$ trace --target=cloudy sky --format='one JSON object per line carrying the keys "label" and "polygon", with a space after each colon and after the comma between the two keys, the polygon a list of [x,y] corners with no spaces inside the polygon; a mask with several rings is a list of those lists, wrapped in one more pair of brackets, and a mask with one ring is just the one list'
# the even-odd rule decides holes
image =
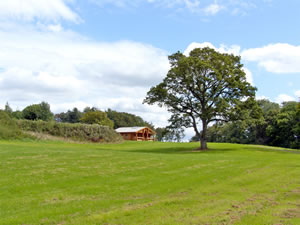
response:
{"label": "cloudy sky", "polygon": [[290,100],[298,100],[300,96],[300,19],[299,15],[300,1],[296,0],[283,1],[277,0],[107,0],[0,0],[0,108],[4,108],[5,103],[9,102],[13,109],[22,109],[26,106],[44,101],[50,103],[52,111],[59,112],[76,107],[82,109],[86,106],[94,106],[104,110],[108,108],[137,114],[158,126],[167,125],[168,114],[164,110],[154,106],[143,105],[142,101],[149,88],[162,80],[169,68],[167,56],[177,51],[188,53],[192,49],[196,47],[210,46],[220,51],[241,55],[249,81],[258,88],[257,98],[266,98],[278,102]]}

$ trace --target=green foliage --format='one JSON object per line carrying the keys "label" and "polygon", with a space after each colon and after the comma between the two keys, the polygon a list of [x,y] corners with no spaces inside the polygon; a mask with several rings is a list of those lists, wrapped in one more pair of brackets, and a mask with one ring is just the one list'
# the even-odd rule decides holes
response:
{"label": "green foliage", "polygon": [[5,106],[5,107],[4,111],[9,114],[11,114],[13,111],[11,107],[10,108],[8,101]]}
{"label": "green foliage", "polygon": [[23,119],[23,115],[22,111],[17,110],[11,113],[12,118],[19,119]]}
{"label": "green foliage", "polygon": [[[262,118],[255,119],[251,116],[247,119],[240,121],[226,123],[217,123],[207,129],[207,139],[211,142],[223,142],[249,144],[259,144],[268,145],[291,148],[300,149],[300,103],[294,102],[287,102],[283,103],[281,108],[277,103],[270,102],[269,100],[258,100],[257,102],[262,112]],[[192,141],[197,139],[195,136]]]}
{"label": "green foliage", "polygon": [[13,126],[14,124],[14,122],[10,116],[6,111],[0,110],[0,122],[2,126]]}
{"label": "green foliage", "polygon": [[40,104],[34,104],[26,107],[23,111],[23,118],[29,120],[38,120],[49,121],[53,120],[53,115],[50,109],[50,105],[49,104],[45,102],[41,102]]}
{"label": "green foliage", "polygon": [[270,144],[275,146],[286,147],[296,148],[300,149],[300,138],[299,125],[300,121],[299,112],[299,103],[295,102],[285,102],[282,106],[281,110],[275,117],[272,125],[269,125],[266,130],[267,134],[270,138]]}
{"label": "green foliage", "polygon": [[122,137],[112,129],[110,127],[97,125],[97,124],[90,125],[86,124],[79,124],[63,123],[39,121],[21,120],[16,120],[17,124],[21,130],[48,134],[59,137],[70,138],[77,141],[82,141],[105,142],[118,142],[122,141]]}
{"label": "green foliage", "polygon": [[163,128],[157,128],[155,129],[156,133],[156,139],[157,141],[170,142],[181,142],[185,135],[184,134],[184,129],[183,129],[180,127],[165,127]]}
{"label": "green foliage", "polygon": [[57,114],[56,113],[55,118],[58,122],[71,123],[79,123],[83,113],[81,112],[75,107],[75,108],[72,109],[74,110],[69,110],[65,113],[63,112],[59,114]]}
{"label": "green foliage", "polygon": [[98,109],[99,108],[93,107],[85,107],[83,111],[83,113],[91,112],[102,111]]}
{"label": "green foliage", "polygon": [[97,124],[103,126],[107,126],[111,128],[114,126],[113,121],[112,121],[108,118],[106,113],[105,112],[97,111],[89,111],[85,113],[84,113],[80,120],[80,122],[88,124]]}
{"label": "green foliage", "polygon": [[[242,68],[243,66],[240,62],[240,57],[232,55],[219,53],[212,49],[208,48],[197,48],[190,52],[189,57],[179,52],[169,56],[171,67],[162,83],[150,89],[144,102],[150,104],[156,104],[167,107],[168,111],[173,114],[170,120],[171,123],[181,124],[184,127],[193,127],[196,134],[201,138],[201,149],[207,149],[206,131],[209,123],[216,121],[227,121],[241,119],[245,116],[244,109],[254,108],[255,103],[254,98],[256,89],[247,82],[245,73]],[[202,123],[202,134],[198,130],[197,125],[200,120]]]}
{"label": "green foliage", "polygon": [[159,128],[161,127],[159,127],[155,129],[156,135],[156,140],[159,141],[164,141],[164,137],[166,136],[167,130],[165,127]]}
{"label": "green foliage", "polygon": [[17,139],[32,138],[31,136],[24,133],[20,130],[16,124],[15,120],[12,119],[9,114],[5,111],[0,110],[0,139],[9,140]]}
{"label": "green foliage", "polygon": [[133,127],[137,126],[139,127],[146,126],[154,130],[154,126],[151,124],[145,121],[140,117],[129,113],[123,112],[119,112],[109,109],[106,112],[109,119],[113,121],[114,123],[114,129],[116,129],[120,127]]}

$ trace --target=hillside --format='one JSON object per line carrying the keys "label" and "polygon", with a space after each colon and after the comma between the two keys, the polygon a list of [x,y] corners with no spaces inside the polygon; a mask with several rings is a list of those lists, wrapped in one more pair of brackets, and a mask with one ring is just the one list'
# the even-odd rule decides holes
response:
{"label": "hillside", "polygon": [[45,141],[36,142],[28,141],[0,141],[0,224],[129,224],[291,224],[300,224],[300,156],[299,151],[282,150],[269,147],[232,144],[209,144],[210,151],[198,152],[193,151],[200,143],[158,143],[127,142],[120,144],[80,144]]}

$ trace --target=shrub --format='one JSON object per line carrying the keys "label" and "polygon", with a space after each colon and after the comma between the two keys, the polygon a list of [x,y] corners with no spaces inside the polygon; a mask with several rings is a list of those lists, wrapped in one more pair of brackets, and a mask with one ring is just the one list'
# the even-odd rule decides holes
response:
{"label": "shrub", "polygon": [[9,114],[4,111],[1,111],[0,109],[0,139],[9,140],[16,139],[33,138],[33,137],[27,134],[26,134],[19,129],[15,121],[9,115]]}
{"label": "shrub", "polygon": [[51,122],[40,121],[20,120],[16,121],[21,130],[47,134],[60,137],[69,138],[79,141],[107,142],[119,142],[123,140],[121,136],[112,129],[106,126],[102,126],[95,124],[91,125],[87,124],[81,124],[77,123],[73,124],[69,123],[59,123],[51,121]]}

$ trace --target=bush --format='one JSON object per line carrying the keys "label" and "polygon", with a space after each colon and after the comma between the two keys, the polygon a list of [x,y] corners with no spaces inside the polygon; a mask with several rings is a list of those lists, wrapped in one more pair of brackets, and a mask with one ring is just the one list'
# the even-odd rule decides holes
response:
{"label": "bush", "polygon": [[31,138],[32,139],[33,137],[27,134],[26,134],[19,129],[15,121],[9,115],[9,114],[4,111],[1,111],[0,109],[0,139],[8,140],[17,139]]}
{"label": "bush", "polygon": [[105,142],[119,142],[123,140],[121,136],[112,129],[106,126],[102,126],[95,124],[92,125],[75,123],[76,124],[67,123],[63,123],[39,121],[21,120],[17,120],[18,127],[22,130],[34,132],[39,133],[43,133],[59,137],[70,138],[74,140],[81,141]]}

